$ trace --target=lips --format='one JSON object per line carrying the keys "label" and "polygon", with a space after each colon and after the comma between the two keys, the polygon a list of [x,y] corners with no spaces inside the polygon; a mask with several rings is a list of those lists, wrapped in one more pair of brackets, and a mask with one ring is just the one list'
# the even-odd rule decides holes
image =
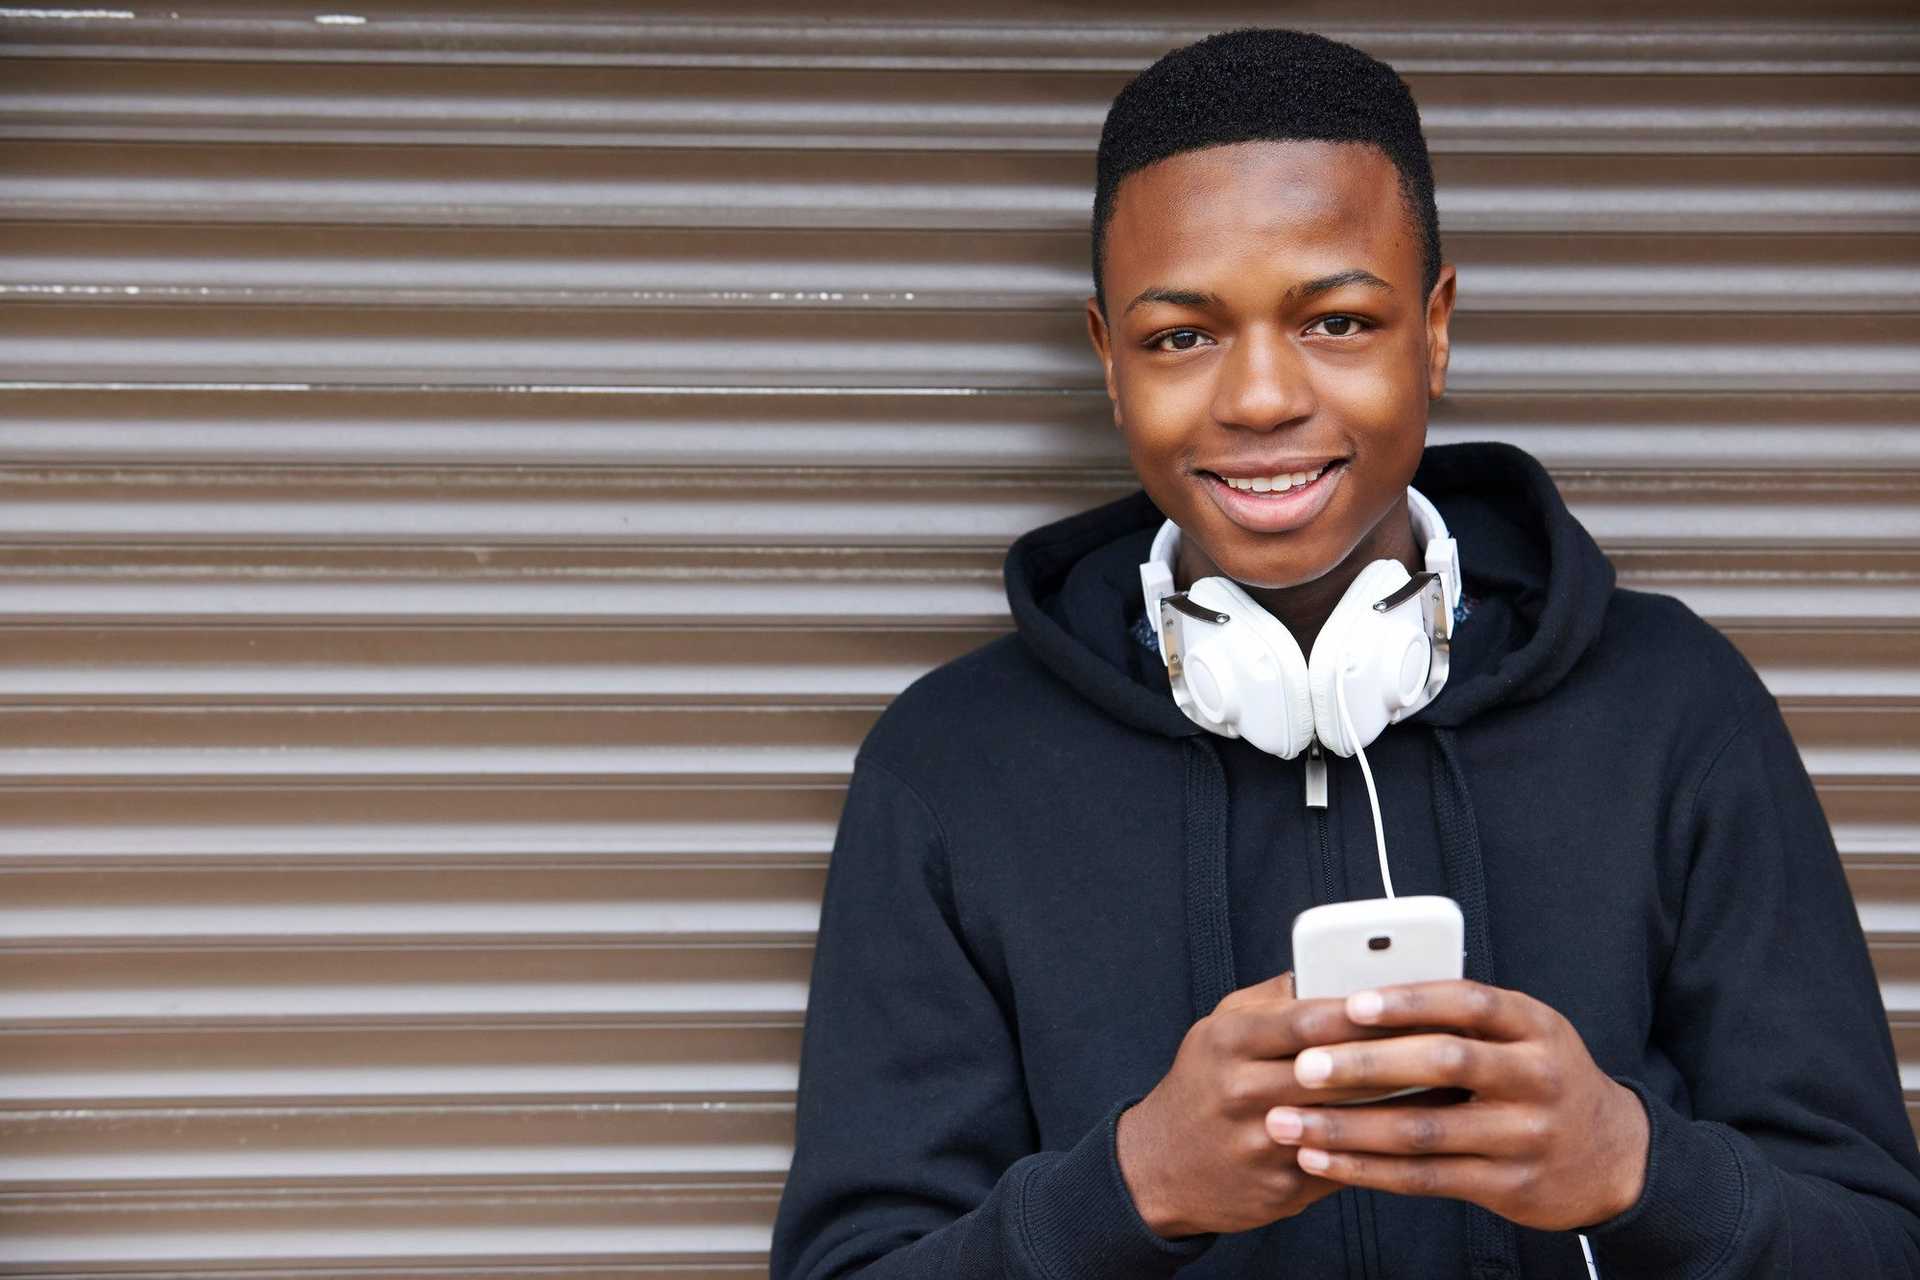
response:
{"label": "lips", "polygon": [[1199,472],[1209,497],[1230,521],[1253,532],[1268,533],[1288,532],[1303,527],[1324,511],[1344,477],[1347,467],[1343,459],[1330,462],[1312,482],[1284,490],[1261,493],[1235,488],[1214,472]]}

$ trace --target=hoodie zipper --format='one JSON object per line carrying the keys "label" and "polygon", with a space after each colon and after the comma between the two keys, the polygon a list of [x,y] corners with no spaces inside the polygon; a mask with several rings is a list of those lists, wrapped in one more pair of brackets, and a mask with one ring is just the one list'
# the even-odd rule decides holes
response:
{"label": "hoodie zipper", "polygon": [[1304,762],[1305,806],[1314,829],[1317,858],[1318,903],[1326,904],[1337,900],[1337,883],[1329,839],[1328,814],[1329,781],[1328,768],[1321,742],[1317,738],[1310,743]]}
{"label": "hoodie zipper", "polygon": [[[1310,744],[1304,759],[1303,779],[1305,808],[1314,831],[1317,855],[1318,903],[1329,903],[1339,900],[1339,881],[1330,839],[1329,820],[1329,769],[1321,742],[1316,738]],[[1375,1269],[1371,1261],[1377,1256],[1378,1244],[1375,1235],[1370,1194],[1362,1189],[1347,1194],[1350,1203],[1342,1207],[1342,1223],[1348,1227],[1346,1269],[1349,1280],[1372,1280]]]}

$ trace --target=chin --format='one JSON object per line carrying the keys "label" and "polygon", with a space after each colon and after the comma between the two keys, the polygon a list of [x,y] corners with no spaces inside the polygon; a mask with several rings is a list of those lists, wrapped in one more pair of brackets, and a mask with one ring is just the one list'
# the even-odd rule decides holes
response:
{"label": "chin", "polygon": [[1333,571],[1345,557],[1325,548],[1322,540],[1305,541],[1298,533],[1262,534],[1230,527],[1227,546],[1220,546],[1217,538],[1202,535],[1195,539],[1222,573],[1244,586],[1281,591],[1311,583]]}

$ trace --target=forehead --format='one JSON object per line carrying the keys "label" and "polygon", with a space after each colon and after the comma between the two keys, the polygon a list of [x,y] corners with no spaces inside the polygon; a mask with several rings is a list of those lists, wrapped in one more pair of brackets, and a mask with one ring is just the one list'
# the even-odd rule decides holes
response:
{"label": "forehead", "polygon": [[1395,167],[1379,149],[1369,144],[1305,141],[1235,143],[1177,154],[1126,176],[1117,189],[1105,247],[1107,272],[1148,276],[1159,282],[1176,272],[1185,275],[1253,257],[1269,262],[1292,261],[1307,269],[1330,257],[1343,257],[1340,267],[1364,265],[1393,282],[1418,274],[1418,255]]}

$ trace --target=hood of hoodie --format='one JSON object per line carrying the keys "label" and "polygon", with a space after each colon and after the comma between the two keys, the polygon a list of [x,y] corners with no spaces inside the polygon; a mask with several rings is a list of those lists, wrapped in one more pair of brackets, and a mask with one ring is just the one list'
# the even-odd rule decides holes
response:
{"label": "hood of hoodie", "polygon": [[[1436,726],[1456,727],[1489,707],[1535,700],[1556,686],[1598,637],[1614,579],[1613,567],[1568,509],[1548,473],[1529,453],[1501,443],[1472,443],[1428,447],[1412,484],[1439,509],[1459,547],[1466,596],[1479,604],[1456,636],[1451,673],[1441,694],[1412,720]],[[1005,586],[1023,643],[1053,672],[1121,722],[1145,731],[1176,737],[1203,733],[1172,702],[1163,666],[1132,637],[1132,626],[1145,610],[1137,571],[1165,517],[1142,489],[1124,498],[1030,531],[1012,545],[1005,562]]]}

